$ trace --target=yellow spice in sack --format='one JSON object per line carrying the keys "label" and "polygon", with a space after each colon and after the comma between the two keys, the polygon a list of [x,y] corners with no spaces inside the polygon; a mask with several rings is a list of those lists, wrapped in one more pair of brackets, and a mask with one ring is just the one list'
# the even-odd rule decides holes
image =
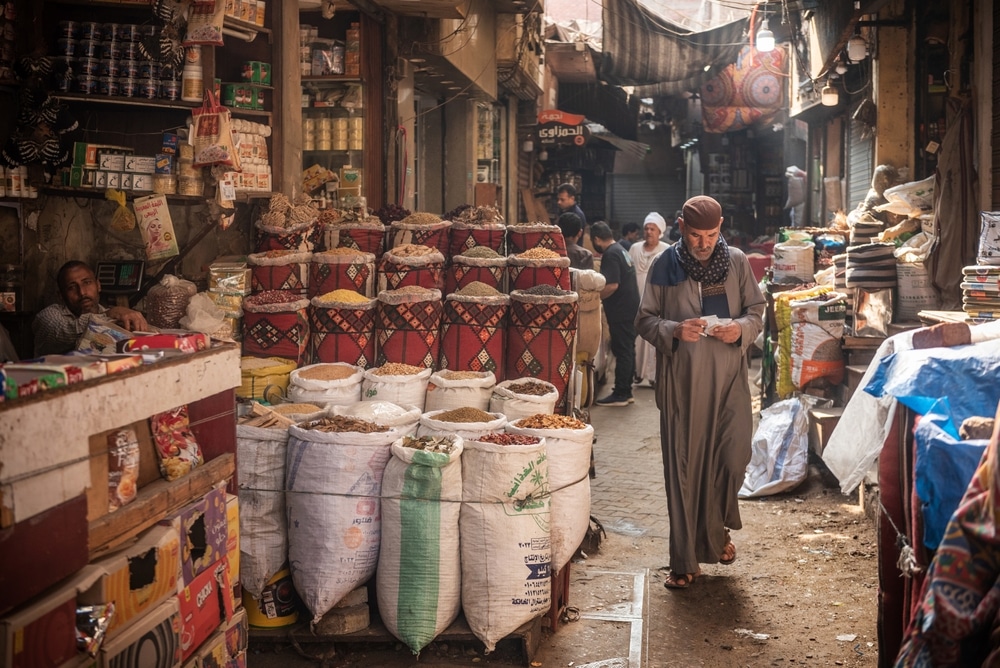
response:
{"label": "yellow spice in sack", "polygon": [[318,299],[322,302],[362,303],[370,300],[358,292],[346,289],[338,289],[321,295]]}

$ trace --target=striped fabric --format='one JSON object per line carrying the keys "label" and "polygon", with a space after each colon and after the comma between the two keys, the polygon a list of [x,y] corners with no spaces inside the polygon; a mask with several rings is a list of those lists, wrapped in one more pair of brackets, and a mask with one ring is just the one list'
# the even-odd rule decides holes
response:
{"label": "striped fabric", "polygon": [[897,281],[894,252],[894,243],[872,243],[848,247],[847,251],[845,283],[847,287],[874,289],[894,287]]}
{"label": "striped fabric", "polygon": [[881,221],[871,220],[863,220],[856,223],[851,229],[850,236],[850,240],[852,244],[867,244],[876,241],[877,237],[884,229],[884,225]]}

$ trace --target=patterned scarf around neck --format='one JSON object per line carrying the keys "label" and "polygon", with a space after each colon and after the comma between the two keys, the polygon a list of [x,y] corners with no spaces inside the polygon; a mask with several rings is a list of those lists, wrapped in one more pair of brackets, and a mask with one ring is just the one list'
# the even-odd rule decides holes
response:
{"label": "patterned scarf around neck", "polygon": [[690,254],[684,241],[678,242],[678,259],[684,270],[690,278],[705,285],[714,285],[723,283],[727,277],[730,263],[729,248],[721,234],[706,267]]}

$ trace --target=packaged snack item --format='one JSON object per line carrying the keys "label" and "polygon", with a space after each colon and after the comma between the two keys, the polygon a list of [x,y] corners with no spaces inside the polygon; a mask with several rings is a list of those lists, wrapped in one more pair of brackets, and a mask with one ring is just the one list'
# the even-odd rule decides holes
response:
{"label": "packaged snack item", "polygon": [[187,406],[183,405],[167,412],[156,414],[151,417],[151,427],[163,477],[168,480],[174,480],[190,472],[190,470],[204,463],[200,448],[191,430]]}
{"label": "packaged snack item", "polygon": [[128,427],[111,432],[107,437],[108,451],[108,472],[109,512],[113,512],[134,500],[138,491],[139,462],[140,454],[139,440],[134,428]]}

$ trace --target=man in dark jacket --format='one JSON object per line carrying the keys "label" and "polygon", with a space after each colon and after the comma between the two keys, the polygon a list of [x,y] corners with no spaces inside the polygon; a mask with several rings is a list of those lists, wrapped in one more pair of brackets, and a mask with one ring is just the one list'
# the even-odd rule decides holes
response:
{"label": "man in dark jacket", "polygon": [[635,268],[629,254],[619,243],[615,242],[610,228],[606,222],[600,221],[591,225],[591,238],[595,247],[601,254],[600,270],[606,280],[606,286],[600,293],[609,328],[611,351],[615,358],[615,382],[613,391],[607,396],[595,402],[601,406],[626,406],[634,402],[632,395],[632,385],[634,376],[636,331],[634,322],[639,306],[639,294]]}

